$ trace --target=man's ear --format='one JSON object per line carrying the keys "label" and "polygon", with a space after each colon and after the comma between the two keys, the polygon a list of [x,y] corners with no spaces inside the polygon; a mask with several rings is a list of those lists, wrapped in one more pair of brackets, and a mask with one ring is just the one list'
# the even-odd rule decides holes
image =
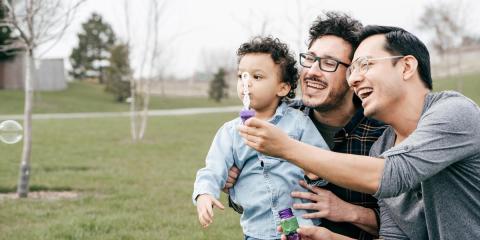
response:
{"label": "man's ear", "polygon": [[417,60],[414,56],[410,55],[408,55],[403,58],[404,65],[403,76],[404,80],[407,80],[411,78],[416,74],[417,74],[418,65],[418,61]]}
{"label": "man's ear", "polygon": [[290,84],[283,82],[281,83],[280,84],[277,92],[277,96],[282,97],[283,97],[287,96],[290,91],[291,88]]}

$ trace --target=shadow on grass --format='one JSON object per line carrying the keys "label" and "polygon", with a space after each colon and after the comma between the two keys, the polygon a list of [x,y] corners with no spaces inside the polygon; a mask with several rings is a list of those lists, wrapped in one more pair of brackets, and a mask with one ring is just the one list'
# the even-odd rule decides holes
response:
{"label": "shadow on grass", "polygon": [[[73,188],[65,186],[53,187],[38,185],[31,185],[29,191],[30,192],[37,192],[41,191],[52,192],[64,192],[73,191]],[[17,186],[10,187],[0,186],[0,193],[13,193],[17,192]]]}
{"label": "shadow on grass", "polygon": [[43,167],[40,169],[46,172],[51,172],[68,171],[79,171],[77,172],[84,171],[95,170],[96,168],[85,166],[45,166],[47,167]]}

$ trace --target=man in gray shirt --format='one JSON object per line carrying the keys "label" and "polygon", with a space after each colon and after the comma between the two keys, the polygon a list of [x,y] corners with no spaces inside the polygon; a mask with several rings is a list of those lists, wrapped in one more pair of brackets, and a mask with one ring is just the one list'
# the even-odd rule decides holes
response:
{"label": "man in gray shirt", "polygon": [[[289,138],[282,132],[267,123],[254,118],[246,122],[246,125],[238,128],[248,145],[263,153],[284,158],[301,167],[335,184],[355,190],[370,193],[380,199],[381,217],[380,235],[387,239],[480,239],[480,111],[477,105],[459,93],[451,92],[431,93],[432,83],[430,72],[429,54],[424,44],[412,34],[400,28],[377,26],[366,26],[360,38],[361,42],[354,55],[354,61],[346,72],[349,84],[362,101],[365,115],[382,121],[391,125],[373,146],[369,157],[335,153],[304,145]],[[299,228],[299,233],[309,239],[316,239],[320,236],[332,239],[342,239],[342,236],[331,233],[324,228]]]}

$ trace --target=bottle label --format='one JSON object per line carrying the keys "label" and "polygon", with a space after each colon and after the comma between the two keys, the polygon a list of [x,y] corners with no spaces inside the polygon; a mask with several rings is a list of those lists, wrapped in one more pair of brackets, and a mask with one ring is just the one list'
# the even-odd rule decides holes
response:
{"label": "bottle label", "polygon": [[295,233],[296,231],[299,227],[297,220],[295,217],[291,217],[293,218],[286,219],[281,221],[281,224],[284,234],[289,235],[287,234]]}

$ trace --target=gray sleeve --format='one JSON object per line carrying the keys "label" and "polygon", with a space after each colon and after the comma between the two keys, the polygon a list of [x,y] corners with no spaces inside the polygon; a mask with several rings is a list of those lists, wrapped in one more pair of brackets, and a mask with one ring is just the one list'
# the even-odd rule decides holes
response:
{"label": "gray sleeve", "polygon": [[409,239],[407,235],[403,232],[397,224],[396,224],[391,216],[389,211],[381,199],[377,202],[379,203],[380,211],[380,220],[381,218],[379,234],[380,238],[385,239]]}
{"label": "gray sleeve", "polygon": [[386,159],[384,169],[379,189],[374,196],[378,198],[385,198],[397,196],[413,188],[421,182],[436,174],[451,165],[461,160],[467,160],[478,154],[480,134],[480,112],[478,107],[464,98],[457,97],[441,100],[435,104],[423,114],[414,132],[400,144],[381,154]]}

